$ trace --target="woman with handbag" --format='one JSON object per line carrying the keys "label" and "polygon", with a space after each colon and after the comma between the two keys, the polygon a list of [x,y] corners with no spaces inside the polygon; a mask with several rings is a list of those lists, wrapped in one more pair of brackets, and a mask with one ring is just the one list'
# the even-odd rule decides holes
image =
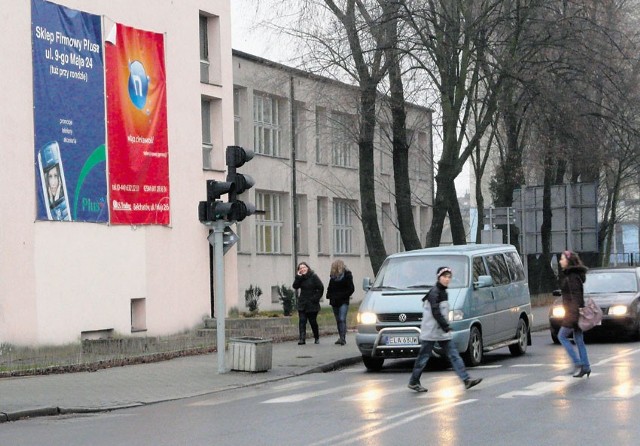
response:
{"label": "woman with handbag", "polygon": [[[586,274],[587,268],[584,266],[577,253],[570,251],[564,251],[561,255],[559,263],[564,273],[561,285],[562,299],[565,312],[564,318],[560,329],[558,333],[558,339],[567,352],[575,367],[572,373],[573,377],[580,378],[586,375],[589,377],[591,370],[584,339],[583,333],[578,324],[580,309],[584,307],[583,285],[586,279]],[[573,338],[577,348],[578,354],[574,349],[568,337],[573,333]]]}

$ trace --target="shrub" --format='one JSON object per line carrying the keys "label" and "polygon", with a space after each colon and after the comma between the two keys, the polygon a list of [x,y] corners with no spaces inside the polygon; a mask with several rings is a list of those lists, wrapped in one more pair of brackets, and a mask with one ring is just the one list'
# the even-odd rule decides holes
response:
{"label": "shrub", "polygon": [[282,302],[283,310],[285,316],[291,316],[292,312],[296,305],[296,297],[293,289],[290,288],[285,285],[277,286],[277,291],[279,296],[279,300]]}
{"label": "shrub", "polygon": [[259,305],[259,297],[263,294],[261,289],[257,286],[250,285],[250,287],[245,290],[245,303],[248,308],[250,312],[254,313],[258,311]]}

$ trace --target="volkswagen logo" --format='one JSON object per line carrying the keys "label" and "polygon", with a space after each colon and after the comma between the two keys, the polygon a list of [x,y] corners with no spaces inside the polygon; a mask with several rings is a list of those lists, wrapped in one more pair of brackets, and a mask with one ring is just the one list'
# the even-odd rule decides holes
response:
{"label": "volkswagen logo", "polygon": [[407,318],[406,314],[402,313],[398,316],[398,320],[401,322],[406,322]]}

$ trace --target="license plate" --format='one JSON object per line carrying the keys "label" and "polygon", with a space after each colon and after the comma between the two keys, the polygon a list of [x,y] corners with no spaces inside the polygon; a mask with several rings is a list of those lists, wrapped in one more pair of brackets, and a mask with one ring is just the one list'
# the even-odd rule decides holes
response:
{"label": "license plate", "polygon": [[417,345],[418,343],[418,337],[416,336],[389,336],[387,339],[387,345]]}

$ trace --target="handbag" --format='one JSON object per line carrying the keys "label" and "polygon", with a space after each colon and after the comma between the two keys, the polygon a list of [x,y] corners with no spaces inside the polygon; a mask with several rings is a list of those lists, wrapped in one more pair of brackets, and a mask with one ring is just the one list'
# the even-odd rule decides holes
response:
{"label": "handbag", "polygon": [[583,331],[587,331],[591,329],[595,326],[601,324],[603,314],[602,310],[595,302],[591,297],[586,302],[584,307],[580,309],[578,324],[579,328]]}

